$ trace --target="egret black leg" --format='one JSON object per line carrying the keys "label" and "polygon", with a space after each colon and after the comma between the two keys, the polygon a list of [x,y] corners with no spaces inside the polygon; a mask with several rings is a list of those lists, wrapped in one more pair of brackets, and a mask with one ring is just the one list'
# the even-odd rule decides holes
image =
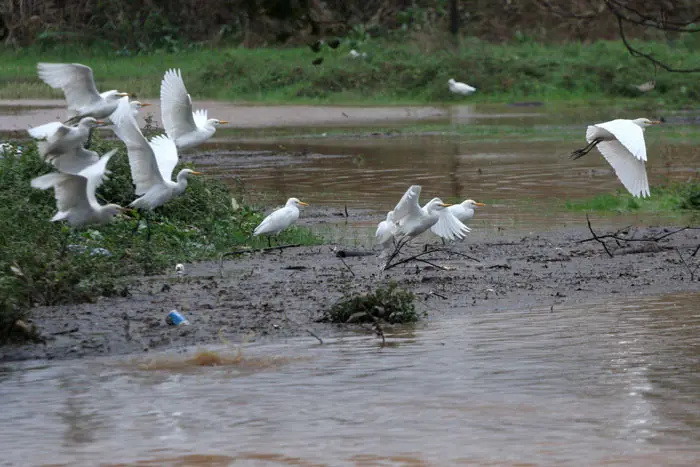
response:
{"label": "egret black leg", "polygon": [[92,127],[89,129],[88,138],[84,146],[85,149],[89,149],[90,146],[92,141],[94,130]]}
{"label": "egret black leg", "polygon": [[147,232],[147,241],[150,242],[151,232],[150,221],[150,217],[149,212],[151,211],[146,211],[145,218],[146,216]]}
{"label": "egret black leg", "polygon": [[596,145],[602,141],[602,139],[598,138],[592,141],[585,147],[584,148],[573,151],[570,156],[573,160],[575,160],[585,155],[593,149]]}

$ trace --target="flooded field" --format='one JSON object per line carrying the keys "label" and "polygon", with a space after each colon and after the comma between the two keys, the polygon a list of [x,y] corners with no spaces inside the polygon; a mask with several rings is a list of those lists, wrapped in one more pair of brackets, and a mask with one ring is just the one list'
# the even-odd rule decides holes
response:
{"label": "flooded field", "polygon": [[688,466],[700,463],[700,366],[700,317],[697,306],[700,295],[690,294],[595,302],[551,308],[535,308],[430,320],[419,327],[394,329],[383,348],[375,338],[345,335],[318,346],[313,339],[294,339],[278,344],[245,346],[240,356],[222,345],[214,349],[225,358],[216,360],[189,353],[4,366],[0,377],[4,414],[0,422],[0,444],[7,447],[1,465],[207,465],[306,465],[535,465],[542,466],[583,465]]}
{"label": "flooded field", "polygon": [[[611,109],[573,109],[557,115],[540,105],[366,108],[254,107],[201,103],[234,123],[196,153],[185,156],[201,170],[235,185],[240,178],[253,201],[270,206],[294,195],[318,208],[362,210],[372,214],[349,222],[370,237],[376,223],[411,184],[423,184],[423,202],[436,195],[449,202],[469,198],[488,203],[473,220],[474,234],[457,247],[482,259],[481,263],[442,259],[446,270],[393,269],[394,279],[424,293],[450,295],[429,305],[428,319],[418,326],[387,329],[387,346],[366,333],[335,329],[324,334],[325,344],[281,332],[282,313],[309,320],[340,290],[364,290],[376,281],[376,266],[362,259],[348,259],[350,277],[326,246],[228,262],[218,278],[218,264],[193,264],[188,282],[144,284],[130,296],[71,307],[40,310],[54,323],[58,361],[38,360],[0,365],[0,395],[4,410],[0,422],[1,465],[257,466],[494,465],[503,466],[700,465],[700,293],[679,256],[698,245],[694,231],[657,251],[627,251],[608,259],[597,244],[577,244],[588,232],[571,230],[541,237],[537,232],[583,226],[585,214],[566,210],[565,201],[618,190],[622,186],[597,152],[573,163],[567,155],[585,143],[585,124],[617,117]],[[667,125],[647,131],[651,185],[697,177],[700,149],[673,129],[689,121],[670,113]],[[62,117],[61,102],[0,102],[0,129],[17,139],[21,128]],[[219,343],[204,350],[175,343],[210,342],[227,323],[272,336],[234,348]],[[176,335],[161,322],[162,309],[186,304],[195,324]],[[610,224],[683,224],[685,217],[662,213],[654,215],[609,215]],[[143,352],[129,356],[96,357],[92,346],[105,354]],[[318,222],[311,209],[302,214],[302,223]],[[61,319],[81,324],[73,332]]]}

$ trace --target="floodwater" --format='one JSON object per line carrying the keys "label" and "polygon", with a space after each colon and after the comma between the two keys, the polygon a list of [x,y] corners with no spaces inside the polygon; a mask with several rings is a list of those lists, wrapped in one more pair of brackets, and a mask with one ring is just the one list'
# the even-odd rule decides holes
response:
{"label": "floodwater", "polygon": [[4,406],[0,424],[0,445],[5,446],[0,465],[62,465],[217,466],[240,465],[279,466],[461,465],[480,466],[699,465],[700,457],[700,314],[697,306],[700,294],[637,298],[523,310],[433,318],[417,328],[400,328],[389,334],[386,347],[373,337],[349,335],[318,345],[314,339],[296,339],[278,344],[248,344],[239,356],[225,346],[196,359],[194,349],[187,354],[6,365],[0,373],[0,396]]}

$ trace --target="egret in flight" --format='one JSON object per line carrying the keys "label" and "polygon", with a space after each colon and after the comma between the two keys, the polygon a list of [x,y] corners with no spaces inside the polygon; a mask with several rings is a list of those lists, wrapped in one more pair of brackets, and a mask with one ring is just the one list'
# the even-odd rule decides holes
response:
{"label": "egret in flight", "polygon": [[99,160],[98,154],[83,147],[87,143],[90,134],[93,129],[104,124],[104,122],[90,117],[83,117],[76,127],[67,126],[59,122],[53,122],[29,129],[28,133],[34,138],[44,140],[37,143],[38,150],[43,159],[50,162],[61,172],[76,174]]}
{"label": "egret in flight", "polygon": [[53,172],[36,178],[31,181],[31,186],[42,190],[54,188],[55,195],[58,212],[52,217],[51,221],[67,220],[72,227],[79,227],[91,224],[104,224],[110,222],[123,208],[116,204],[99,205],[95,195],[96,189],[102,184],[106,170],[106,166],[110,159],[117,151],[116,149],[107,153],[97,162],[87,167],[76,174]]}
{"label": "egret in flight", "polygon": [[448,79],[448,87],[451,92],[456,94],[465,95],[469,95],[475,92],[477,89],[465,83],[457,82],[453,79]]}
{"label": "egret in flight", "polygon": [[[476,207],[480,207],[487,206],[483,203],[477,202],[471,199],[467,199],[461,203],[452,205],[447,208],[447,211],[456,217],[460,222],[465,223],[470,220],[474,216]],[[436,224],[430,229],[435,233],[439,235],[436,231]]]}
{"label": "egret in flight", "polygon": [[463,239],[470,230],[451,213],[446,209],[451,205],[442,202],[439,198],[434,198],[421,208],[419,204],[419,198],[422,186],[414,185],[408,189],[394,209],[393,219],[396,224],[396,239],[406,238],[410,239],[414,238],[432,227],[433,232],[442,238],[448,240]]}
{"label": "egret in flight", "polygon": [[588,126],[586,134],[588,145],[571,153],[572,159],[578,159],[586,154],[596,147],[612,167],[617,176],[629,193],[636,197],[642,197],[651,196],[645,166],[647,156],[644,135],[644,129],[649,126],[661,123],[660,121],[639,118],[634,120],[620,119]]}
{"label": "egret in flight", "polygon": [[167,135],[179,149],[188,149],[199,145],[214,135],[217,125],[229,123],[225,120],[207,119],[207,110],[200,109],[193,113],[191,98],[186,89],[180,70],[171,69],[166,72],[161,83],[161,109],[163,125]]}
{"label": "egret in flight", "polygon": [[101,93],[97,91],[92,69],[87,66],[75,63],[71,64],[63,63],[38,63],[38,76],[47,84],[53,88],[63,90],[71,118],[65,123],[75,123],[85,117],[93,117],[97,119],[103,119],[109,117],[116,109],[120,98],[129,94],[112,90]]}
{"label": "egret in flight", "polygon": [[308,206],[308,204],[294,197],[288,199],[284,207],[276,210],[263,219],[263,221],[254,229],[253,236],[268,235],[268,243],[270,246],[270,236],[277,235],[284,230],[294,224],[299,217],[299,206]]}
{"label": "egret in flight", "polygon": [[[200,175],[200,173],[189,169],[183,169],[178,172],[175,183],[172,179],[172,173],[179,160],[177,148],[173,140],[165,136],[155,136],[149,143],[141,132],[135,119],[127,98],[123,98],[111,119],[114,123],[114,129],[117,136],[126,144],[132,179],[135,186],[135,194],[140,196],[128,206],[149,211],[163,205],[175,197],[184,193],[188,184],[189,175]],[[150,240],[150,225],[146,216],[149,231],[148,236]]]}

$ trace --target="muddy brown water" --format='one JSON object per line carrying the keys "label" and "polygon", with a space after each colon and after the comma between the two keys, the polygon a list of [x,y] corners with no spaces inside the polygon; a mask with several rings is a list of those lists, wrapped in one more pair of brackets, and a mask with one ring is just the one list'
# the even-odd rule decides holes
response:
{"label": "muddy brown water", "polygon": [[6,366],[0,374],[3,414],[0,420],[0,444],[6,447],[1,465],[353,465],[696,465],[700,460],[700,342],[699,294],[622,299],[561,306],[553,312],[547,307],[430,320],[417,327],[394,330],[384,348],[372,337],[347,335],[320,346],[311,339],[294,339],[276,344],[244,346],[239,353],[222,345],[213,348],[221,358],[194,353],[68,361],[52,364],[36,362]]}
{"label": "muddy brown water", "polygon": [[[595,299],[556,306],[516,307],[495,312],[430,313],[429,319],[417,327],[393,329],[384,348],[374,337],[346,332],[319,347],[311,337],[246,344],[239,351],[220,344],[198,354],[196,349],[143,356],[15,363],[0,366],[0,399],[4,405],[0,424],[1,466],[28,465],[265,465],[698,465],[700,461],[700,317],[697,292],[672,295]],[[469,197],[489,203],[473,223],[483,229],[549,229],[582,222],[582,214],[565,211],[555,200],[615,191],[620,184],[597,154],[571,164],[566,155],[582,142],[585,124],[600,118],[588,112],[558,120],[537,107],[485,112],[470,108],[404,108],[373,112],[351,108],[322,110],[305,119],[302,108],[244,108],[240,120],[249,114],[254,127],[287,127],[289,136],[272,140],[255,135],[227,137],[225,131],[192,158],[208,172],[229,180],[238,175],[258,200],[274,203],[293,195],[320,206],[364,209],[381,214],[392,207],[410,183],[423,184],[425,201],[434,195],[450,201]],[[574,143],[555,138],[518,141],[506,138],[475,142],[464,136],[399,134],[336,138],[322,135],[337,126],[375,125],[388,122],[400,129],[407,119],[505,125],[543,125],[558,129],[581,128],[581,137]],[[651,183],[694,176],[700,155],[696,148],[649,138]],[[10,120],[24,125],[58,113],[55,103],[37,102],[28,115],[23,102],[14,102]],[[614,216],[614,222],[639,221],[639,216]],[[365,222],[368,232],[377,221]]]}

